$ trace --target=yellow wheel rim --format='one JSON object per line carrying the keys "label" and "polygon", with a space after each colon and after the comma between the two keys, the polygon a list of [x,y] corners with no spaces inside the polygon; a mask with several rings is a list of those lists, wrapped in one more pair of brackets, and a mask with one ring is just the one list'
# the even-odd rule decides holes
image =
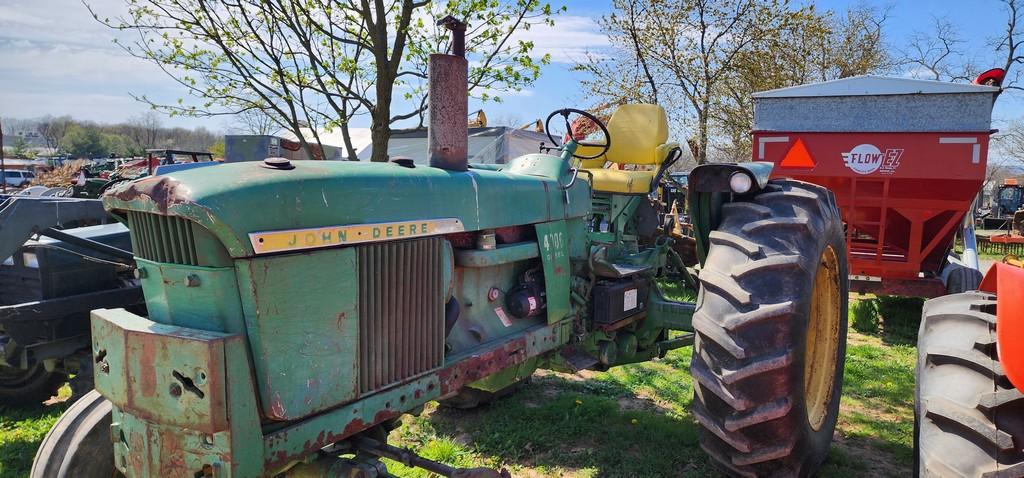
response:
{"label": "yellow wheel rim", "polygon": [[830,246],[822,253],[815,277],[807,331],[804,373],[804,393],[809,425],[816,431],[824,424],[832,397],[838,348],[841,305],[838,258],[834,249]]}

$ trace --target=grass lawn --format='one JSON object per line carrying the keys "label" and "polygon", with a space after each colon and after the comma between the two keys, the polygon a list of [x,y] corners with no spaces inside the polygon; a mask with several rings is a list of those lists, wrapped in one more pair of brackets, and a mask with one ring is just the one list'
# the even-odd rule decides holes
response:
{"label": "grass lawn", "polygon": [[70,389],[65,385],[52,404],[38,407],[25,409],[7,408],[0,406],[0,478],[21,478],[27,476],[37,449],[46,434],[62,413],[68,406],[63,402],[70,394]]}
{"label": "grass lawn", "polygon": [[[515,477],[593,477],[716,476],[698,443],[698,428],[689,410],[692,397],[692,381],[688,373],[690,348],[672,351],[663,360],[621,367],[605,373],[589,372],[579,376],[540,372],[521,391],[492,405],[469,411],[452,410],[429,405],[420,417],[404,416],[402,426],[392,434],[392,444],[417,449],[423,456],[461,467],[486,466],[507,468]],[[909,325],[869,335],[850,330],[841,413],[834,442],[821,477],[910,476],[912,461],[914,376],[915,351]],[[0,408],[0,478],[26,477],[37,446],[66,405],[58,404],[22,411]],[[389,469],[398,476],[427,478],[428,474],[390,461]],[[905,313],[912,318],[913,305]]]}
{"label": "grass lawn", "polygon": [[[507,467],[513,476],[605,477],[716,476],[698,443],[698,428],[689,410],[692,394],[692,381],[688,373],[691,349],[680,349],[658,361],[621,367],[605,373],[589,372],[579,376],[539,372],[523,390],[488,407],[470,411],[450,410],[432,405],[419,417],[404,416],[403,425],[392,436],[396,444],[417,449],[424,456],[462,467],[482,466]],[[864,335],[851,330],[840,419],[833,446],[821,477],[906,476],[911,475],[915,348],[905,345],[887,345],[881,338]],[[388,467],[400,477],[427,477],[427,473],[392,463]]]}

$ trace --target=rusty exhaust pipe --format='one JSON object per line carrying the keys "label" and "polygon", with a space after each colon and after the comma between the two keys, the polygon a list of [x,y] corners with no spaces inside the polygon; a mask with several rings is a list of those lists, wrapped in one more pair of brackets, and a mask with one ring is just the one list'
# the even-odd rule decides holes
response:
{"label": "rusty exhaust pipe", "polygon": [[429,67],[428,106],[429,116],[428,141],[430,152],[430,166],[453,171],[468,171],[468,63],[465,57],[465,38],[466,24],[451,16],[439,20],[437,24],[450,30],[452,35],[452,54],[435,53],[429,56]]}

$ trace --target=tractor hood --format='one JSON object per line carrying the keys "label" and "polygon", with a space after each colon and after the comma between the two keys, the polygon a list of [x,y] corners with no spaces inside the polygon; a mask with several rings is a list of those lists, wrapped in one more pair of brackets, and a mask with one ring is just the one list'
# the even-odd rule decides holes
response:
{"label": "tractor hood", "polygon": [[559,185],[569,183],[572,175],[563,161],[555,156],[532,154],[515,159],[501,171],[474,169],[458,172],[418,165],[410,168],[391,163],[295,161],[292,169],[273,168],[261,162],[233,163],[145,178],[115,186],[103,198],[105,209],[122,218],[127,210],[180,217],[201,225],[221,241],[233,258],[255,255],[249,234],[280,231],[413,221],[444,220],[468,231],[542,222],[587,215],[590,207],[589,188],[584,181],[576,181],[567,195]]}

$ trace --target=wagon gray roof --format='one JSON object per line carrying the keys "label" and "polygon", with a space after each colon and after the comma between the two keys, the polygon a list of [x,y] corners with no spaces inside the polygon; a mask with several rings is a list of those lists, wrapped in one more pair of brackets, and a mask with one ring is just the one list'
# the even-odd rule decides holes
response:
{"label": "wagon gray roof", "polygon": [[999,91],[998,87],[905,78],[895,78],[870,75],[864,75],[817,83],[809,84],[777,89],[754,93],[753,98],[833,97],[838,96],[865,96],[888,95],[967,93],[986,93],[993,94]]}

